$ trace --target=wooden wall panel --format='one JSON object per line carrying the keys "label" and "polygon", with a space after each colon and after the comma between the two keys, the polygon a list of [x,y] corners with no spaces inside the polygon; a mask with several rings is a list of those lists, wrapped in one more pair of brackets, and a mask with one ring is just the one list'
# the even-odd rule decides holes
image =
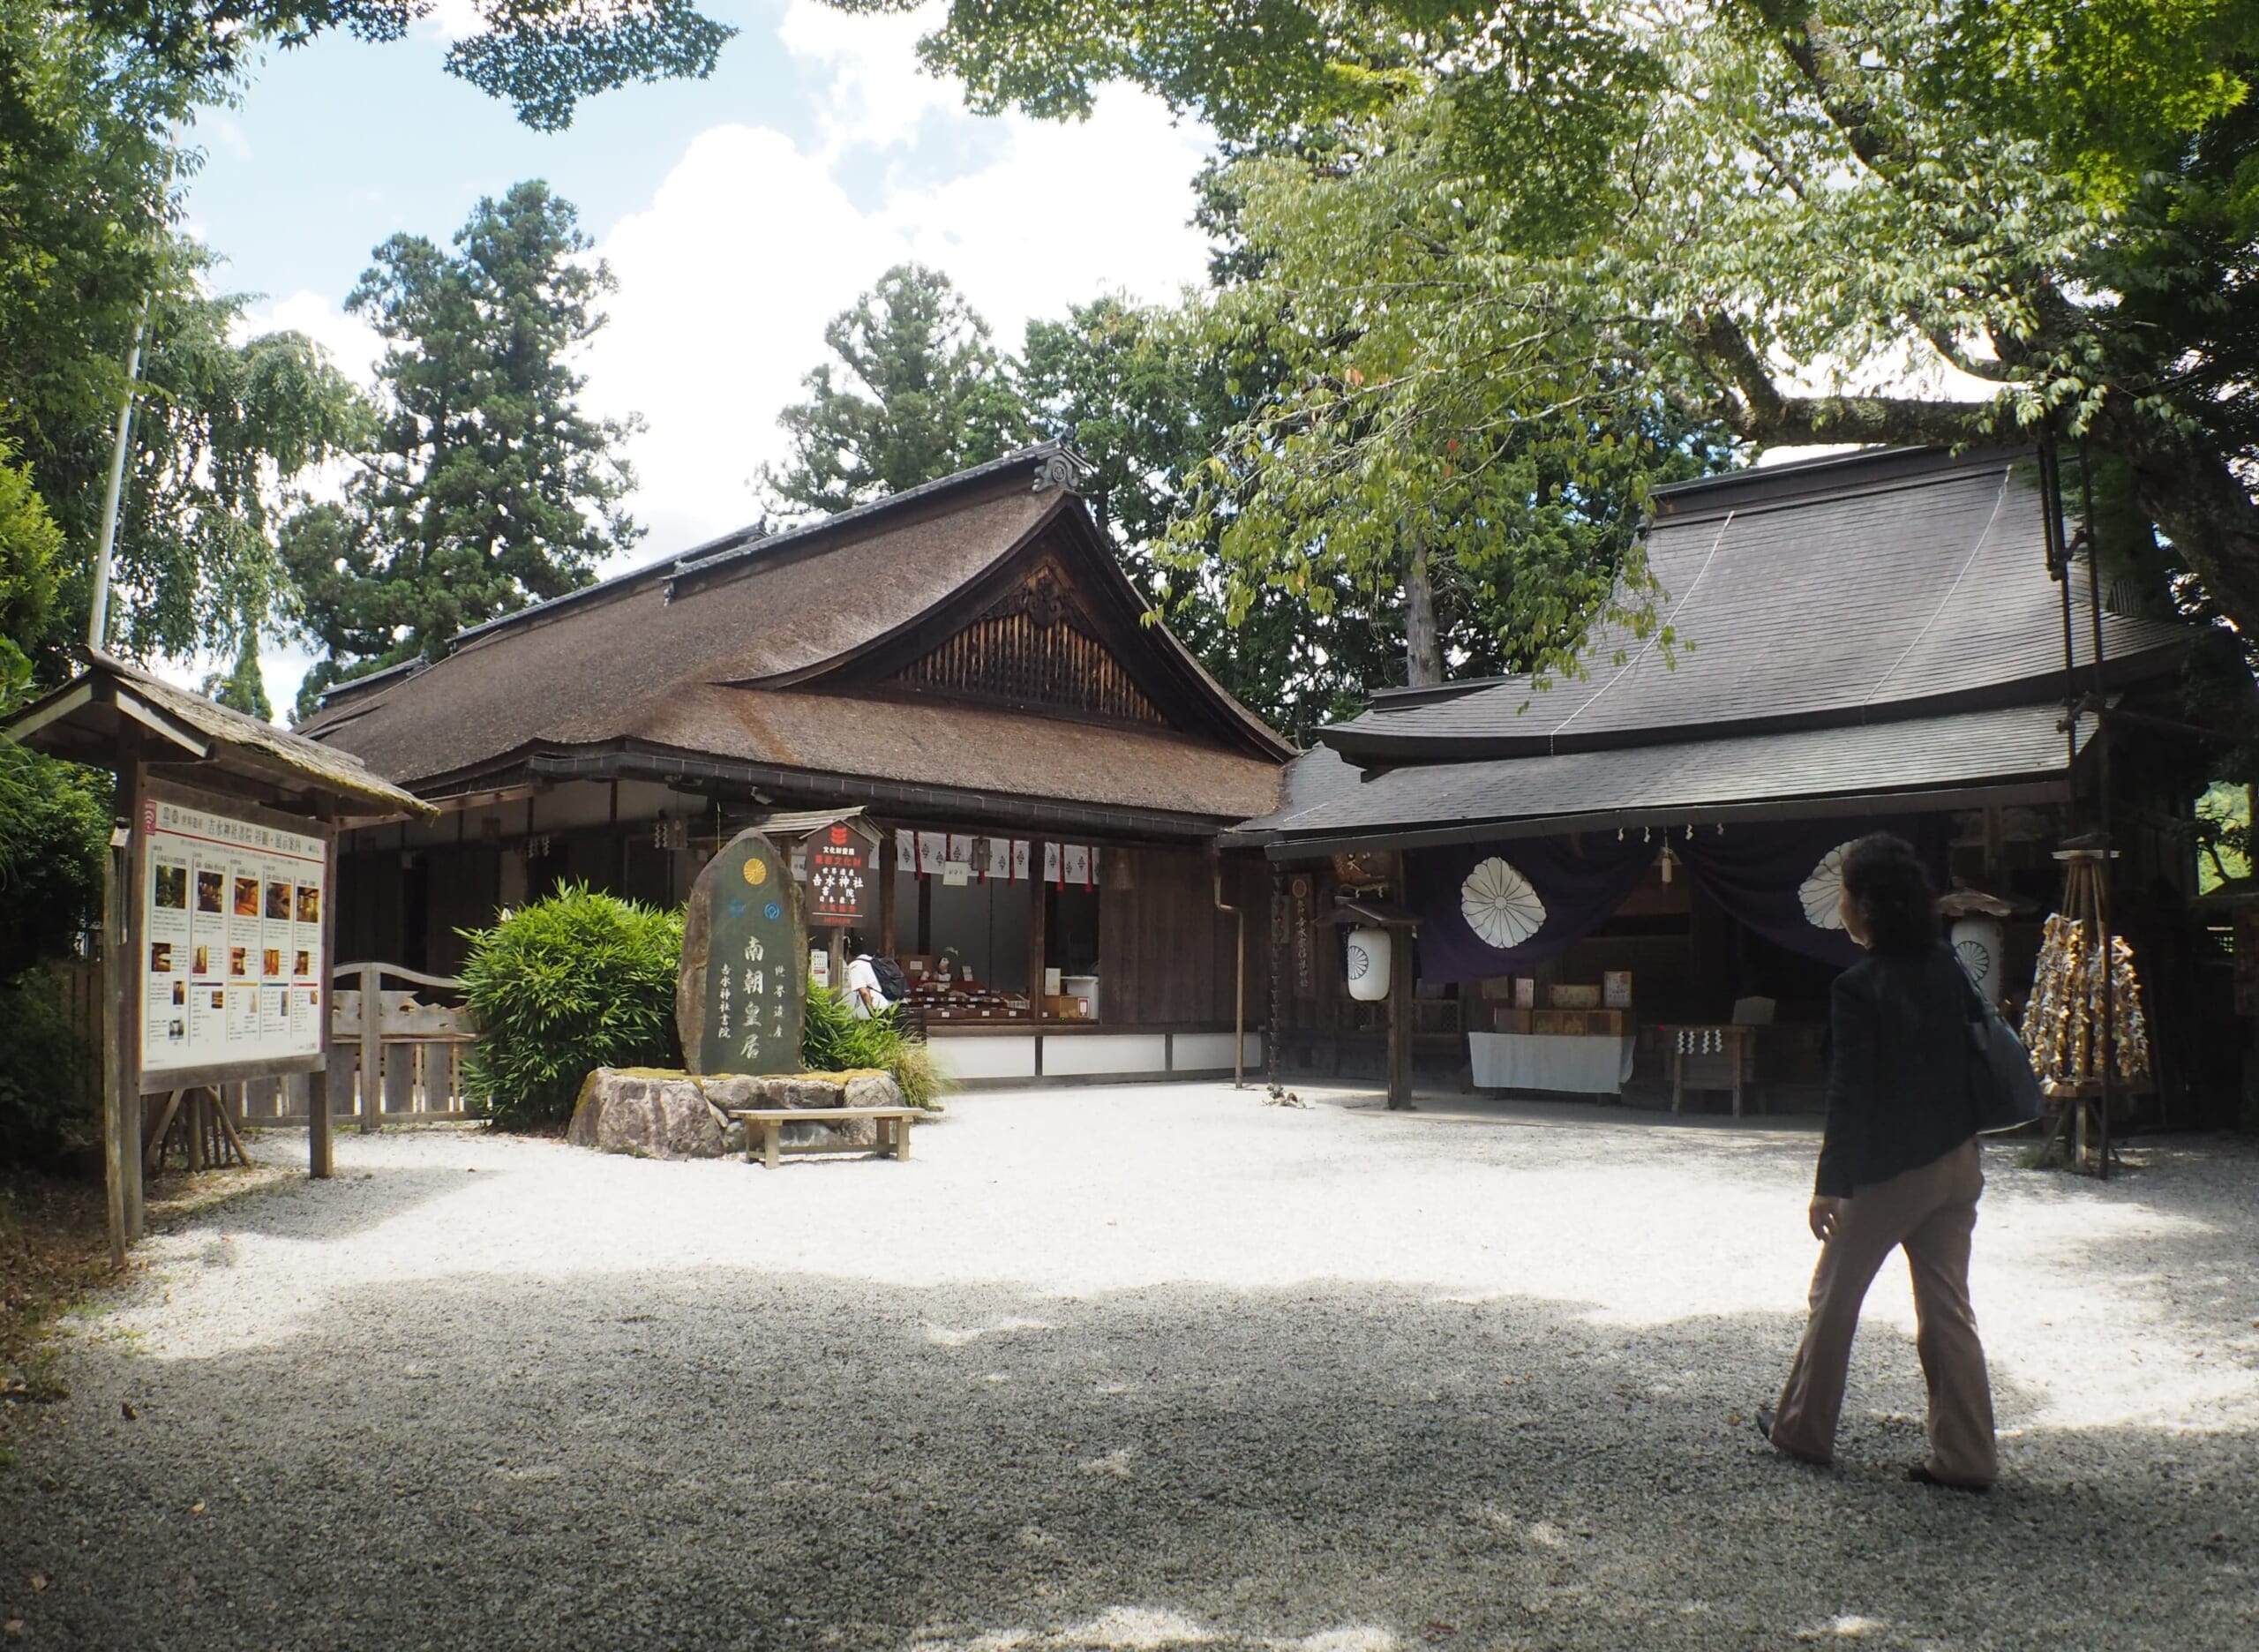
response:
{"label": "wooden wall panel", "polygon": [[[1106,857],[1122,856],[1129,867],[1130,887],[1122,889],[1110,874],[1104,881],[1100,904],[1103,1019],[1140,1025],[1229,1025],[1234,1013],[1235,925],[1233,915],[1215,908],[1212,860],[1197,851],[1108,849]],[[1250,1025],[1259,1022],[1267,999],[1265,965],[1267,877],[1260,867],[1227,866],[1226,898],[1242,902],[1249,916],[1247,1013]]]}

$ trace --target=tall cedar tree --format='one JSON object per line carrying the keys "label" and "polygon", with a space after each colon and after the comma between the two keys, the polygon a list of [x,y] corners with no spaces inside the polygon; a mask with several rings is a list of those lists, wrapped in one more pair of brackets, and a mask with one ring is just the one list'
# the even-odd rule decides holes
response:
{"label": "tall cedar tree", "polygon": [[808,400],[785,409],[778,420],[791,436],[793,457],[786,467],[764,471],[765,488],[781,514],[801,514],[835,513],[1000,456],[1029,439],[1032,428],[1007,364],[992,345],[989,327],[942,272],[906,263],[886,271],[874,288],[826,326],[825,339],[844,372],[824,362],[805,377]]}
{"label": "tall cedar tree", "polygon": [[258,634],[246,630],[239,645],[236,662],[229,672],[208,673],[199,689],[205,695],[219,703],[264,721],[272,721],[274,714],[260,667]]}
{"label": "tall cedar tree", "polygon": [[383,406],[376,451],[339,504],[314,507],[292,520],[282,548],[300,589],[304,627],[326,653],[306,678],[302,710],[331,682],[413,657],[437,657],[459,631],[586,584],[603,557],[628,548],[642,534],[620,504],[634,484],[631,469],[616,450],[634,424],[590,418],[577,403],[585,381],[568,360],[604,323],[595,301],[614,286],[608,267],[582,259],[589,245],[573,206],[536,180],[479,203],[447,254],[423,237],[398,235],[382,245],[348,303],[391,343],[379,370]]}

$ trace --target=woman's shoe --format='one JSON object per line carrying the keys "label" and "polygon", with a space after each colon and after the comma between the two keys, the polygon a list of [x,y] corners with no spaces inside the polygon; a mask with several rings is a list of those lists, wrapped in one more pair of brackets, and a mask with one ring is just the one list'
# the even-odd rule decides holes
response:
{"label": "woman's shoe", "polygon": [[1807,1466],[1824,1468],[1831,1466],[1827,1460],[1811,1456],[1782,1445],[1774,1439],[1774,1427],[1776,1417],[1775,1408],[1770,1406],[1760,1406],[1756,1410],[1754,1421],[1757,1430],[1781,1454]]}
{"label": "woman's shoe", "polygon": [[1933,1473],[1925,1463],[1916,1463],[1906,1470],[1906,1478],[1910,1482],[1979,1495],[1988,1493],[1992,1488],[1991,1483],[1972,1483],[1946,1479]]}

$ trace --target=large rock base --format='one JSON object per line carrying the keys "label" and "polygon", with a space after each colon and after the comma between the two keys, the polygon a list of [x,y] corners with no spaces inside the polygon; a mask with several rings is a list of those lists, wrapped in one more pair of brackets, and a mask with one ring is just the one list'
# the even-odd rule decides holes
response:
{"label": "large rock base", "polygon": [[689,1075],[633,1070],[597,1069],[585,1081],[567,1134],[567,1142],[601,1151],[669,1160],[720,1157],[724,1152],[723,1120]]}
{"label": "large rock base", "polygon": [[585,1080],[566,1139],[601,1151],[669,1160],[717,1157],[744,1151],[743,1128],[726,1115],[732,1109],[806,1108],[812,1115],[808,1124],[786,1126],[786,1141],[806,1143],[828,1130],[844,1146],[875,1146],[877,1131],[872,1120],[822,1121],[826,1108],[901,1106],[901,1091],[890,1075],[879,1071],[769,1076],[701,1075],[651,1070],[598,1069]]}

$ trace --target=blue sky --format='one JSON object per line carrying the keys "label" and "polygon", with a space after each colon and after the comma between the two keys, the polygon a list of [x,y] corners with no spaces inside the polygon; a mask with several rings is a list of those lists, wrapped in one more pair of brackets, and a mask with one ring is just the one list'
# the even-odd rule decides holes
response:
{"label": "blue sky", "polygon": [[[1202,278],[1205,248],[1190,225],[1192,177],[1207,142],[1140,94],[1109,91],[1089,124],[1065,126],[967,115],[956,89],[918,71],[912,47],[927,19],[846,16],[811,0],[723,0],[709,9],[739,29],[710,80],[631,87],[586,103],[568,132],[541,134],[518,125],[507,108],[444,73],[445,21],[398,43],[371,46],[335,35],[268,60],[235,109],[209,114],[192,135],[207,157],[187,197],[191,227],[227,259],[217,277],[226,289],[259,295],[252,324],[308,331],[356,375],[367,376],[376,343],[342,304],[378,242],[402,229],[446,240],[479,198],[537,176],[574,203],[619,282],[609,325],[582,362],[592,410],[644,421],[629,451],[641,481],[634,509],[651,531],[631,560],[650,559],[753,518],[752,477],[783,452],[775,418],[823,352],[821,327],[892,263],[914,257],[949,272],[1013,349],[1027,320],[1112,289],[1160,301]],[[266,655],[270,696],[287,705],[306,659],[286,642]]]}

